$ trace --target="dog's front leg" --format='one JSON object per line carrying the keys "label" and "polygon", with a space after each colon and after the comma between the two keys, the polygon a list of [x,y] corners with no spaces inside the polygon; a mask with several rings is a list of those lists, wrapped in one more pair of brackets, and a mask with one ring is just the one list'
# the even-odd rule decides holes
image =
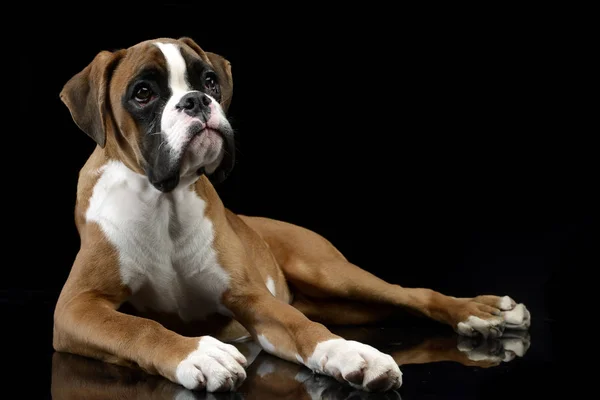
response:
{"label": "dog's front leg", "polygon": [[[96,252],[81,250],[58,300],[55,310],[53,343],[55,350],[89,357],[121,365],[138,366],[148,373],[160,375],[189,389],[205,389],[209,391],[224,391],[236,389],[246,377],[245,369],[246,359],[234,346],[223,343],[210,336],[196,337],[185,337],[167,329],[156,321],[119,312],[118,307],[129,295],[127,288],[123,286],[116,271],[112,274],[110,266],[111,253],[104,251],[104,257],[98,257]],[[96,249],[106,244],[98,243]]]}
{"label": "dog's front leg", "polygon": [[103,299],[93,297],[88,294],[73,299],[68,306],[63,307],[56,316],[54,347],[57,351],[69,352],[123,365],[136,365],[151,374],[158,374],[189,389],[205,389],[209,391],[226,391],[236,389],[246,378],[245,369],[246,359],[234,346],[223,343],[210,336],[196,337],[184,337],[171,331],[154,321],[121,313],[113,309],[113,305]]}
{"label": "dog's front leg", "polygon": [[268,291],[258,287],[253,288],[247,285],[238,292],[234,290],[225,296],[226,305],[234,314],[236,319],[243,324],[265,351],[284,359],[304,365],[317,373],[329,375],[341,382],[346,382],[356,388],[368,391],[381,391],[399,388],[402,382],[400,369],[391,356],[383,353],[372,347],[359,342],[346,340],[332,333],[323,325],[310,320],[295,308],[271,295]]}

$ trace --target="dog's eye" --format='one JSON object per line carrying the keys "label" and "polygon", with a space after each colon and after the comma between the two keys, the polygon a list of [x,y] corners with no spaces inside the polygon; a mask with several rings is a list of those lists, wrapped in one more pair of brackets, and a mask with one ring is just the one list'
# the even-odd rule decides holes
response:
{"label": "dog's eye", "polygon": [[206,76],[205,80],[205,84],[206,88],[212,91],[218,91],[219,88],[216,77],[215,75],[211,73]]}
{"label": "dog's eye", "polygon": [[150,89],[148,85],[141,85],[136,89],[135,96],[134,96],[136,101],[143,104],[148,102],[152,99],[153,93],[151,89]]}

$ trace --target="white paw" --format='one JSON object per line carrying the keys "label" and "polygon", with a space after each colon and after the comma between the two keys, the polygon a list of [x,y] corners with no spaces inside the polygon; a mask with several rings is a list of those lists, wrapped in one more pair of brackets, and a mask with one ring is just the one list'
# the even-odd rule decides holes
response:
{"label": "white paw", "polygon": [[467,320],[458,324],[457,330],[459,334],[472,337],[480,334],[485,338],[492,337],[492,338],[501,336],[504,330],[504,320],[500,317],[491,317],[488,319],[484,319],[474,316],[470,316]]}
{"label": "white paw", "polygon": [[511,310],[516,306],[516,302],[511,298],[509,296],[505,296],[500,299],[498,306],[500,309],[506,311]]}
{"label": "white paw", "polygon": [[502,315],[505,321],[505,325],[507,329],[520,330],[526,330],[530,327],[531,323],[531,317],[530,313],[527,309],[523,304],[517,304],[512,310],[504,311]]}
{"label": "white paw", "polygon": [[246,373],[244,367],[247,362],[245,357],[233,346],[222,342],[210,336],[204,336],[199,341],[198,348],[192,352],[182,361],[178,365],[176,371],[176,377],[180,384],[191,390],[205,388],[207,392],[226,391],[237,389],[246,378]]}
{"label": "white paw", "polygon": [[383,353],[373,347],[359,342],[342,339],[332,339],[318,344],[313,353],[306,362],[306,366],[317,373],[329,375],[340,381],[345,381],[353,387],[370,392],[391,390],[399,388],[402,383],[402,374],[398,366],[391,356]]}
{"label": "white paw", "polygon": [[508,296],[498,298],[494,296],[485,296],[487,304],[478,302],[476,297],[475,301],[470,303],[470,306],[483,307],[488,307],[479,309],[477,315],[471,315],[464,321],[458,323],[456,330],[459,334],[470,337],[482,335],[485,338],[495,338],[500,337],[504,334],[505,330],[527,330],[531,324],[531,314],[523,304],[517,304],[513,299]]}
{"label": "white paw", "polygon": [[530,347],[530,342],[529,335],[524,331],[519,332],[507,332],[500,338],[494,339],[480,340],[464,337],[459,337],[457,346],[458,350],[466,354],[471,361],[480,362],[494,362],[496,363],[512,361],[515,357],[523,357]]}

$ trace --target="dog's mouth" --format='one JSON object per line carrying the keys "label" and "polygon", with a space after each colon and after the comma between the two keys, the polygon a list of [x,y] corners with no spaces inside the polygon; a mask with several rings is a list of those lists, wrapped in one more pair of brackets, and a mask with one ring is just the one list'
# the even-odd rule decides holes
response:
{"label": "dog's mouth", "polygon": [[193,127],[192,134],[184,147],[182,154],[190,156],[194,154],[209,158],[210,162],[194,170],[197,176],[205,175],[215,183],[223,181],[228,175],[233,167],[234,159],[233,153],[235,149],[234,145],[233,132],[227,124],[218,126],[210,124],[198,124]]}
{"label": "dog's mouth", "polygon": [[208,138],[212,138],[216,139],[217,137],[221,140],[225,141],[225,133],[219,129],[211,127],[205,126],[192,134],[188,142],[185,147],[186,151],[194,141],[198,141],[203,135]]}
{"label": "dog's mouth", "polygon": [[[225,133],[220,130],[209,127],[205,127],[193,134],[189,141],[186,145],[184,151],[186,153],[193,153],[197,154],[202,153],[205,157],[214,158],[217,160],[213,163],[218,163],[223,156],[222,154],[225,150],[225,144],[226,142]],[[215,167],[213,166],[204,165],[195,171],[198,176],[206,174],[214,171]]]}
{"label": "dog's mouth", "polygon": [[[182,147],[180,154],[175,160],[168,151],[158,153],[159,157],[155,159],[149,174],[150,181],[159,190],[163,192],[171,192],[179,183],[182,173],[187,174],[206,175],[214,183],[219,183],[226,179],[233,168],[235,158],[234,154],[235,150],[233,131],[226,126],[216,126],[198,123],[191,129],[190,134]],[[203,162],[203,166],[185,171],[195,163],[193,159],[198,156],[202,158],[207,157],[214,160],[208,164]],[[186,161],[190,163],[185,167]]]}
{"label": "dog's mouth", "polygon": [[183,147],[183,151],[186,152],[192,144],[200,139],[203,134],[209,137],[218,137],[225,142],[227,133],[221,127],[214,124],[207,124],[199,122],[193,125],[190,129],[190,135],[187,141]]}
{"label": "dog's mouth", "polygon": [[226,141],[225,134],[222,130],[207,126],[194,131],[183,148],[183,154],[189,153],[194,154],[202,154],[207,155],[223,149],[225,141]]}

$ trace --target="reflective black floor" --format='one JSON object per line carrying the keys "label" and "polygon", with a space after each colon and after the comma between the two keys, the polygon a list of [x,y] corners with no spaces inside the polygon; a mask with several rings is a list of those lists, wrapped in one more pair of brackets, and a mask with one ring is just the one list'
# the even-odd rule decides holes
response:
{"label": "reflective black floor", "polygon": [[354,390],[329,378],[312,374],[308,369],[276,358],[261,351],[251,342],[236,345],[252,361],[247,370],[248,378],[237,393],[210,393],[189,391],[162,378],[148,375],[143,372],[113,365],[73,355],[53,352],[51,345],[53,302],[47,301],[18,305],[6,305],[21,324],[22,331],[17,340],[21,339],[34,358],[39,379],[26,383],[19,391],[23,398],[84,399],[350,399],[471,399],[556,398],[557,377],[556,324],[543,318],[535,320],[535,310],[532,310],[532,326],[528,333],[511,332],[499,340],[475,340],[458,337],[450,330],[435,324],[412,320],[385,326],[331,328],[337,333],[349,339],[362,341],[391,354],[401,366],[403,374],[403,386],[395,392],[372,394]]}

